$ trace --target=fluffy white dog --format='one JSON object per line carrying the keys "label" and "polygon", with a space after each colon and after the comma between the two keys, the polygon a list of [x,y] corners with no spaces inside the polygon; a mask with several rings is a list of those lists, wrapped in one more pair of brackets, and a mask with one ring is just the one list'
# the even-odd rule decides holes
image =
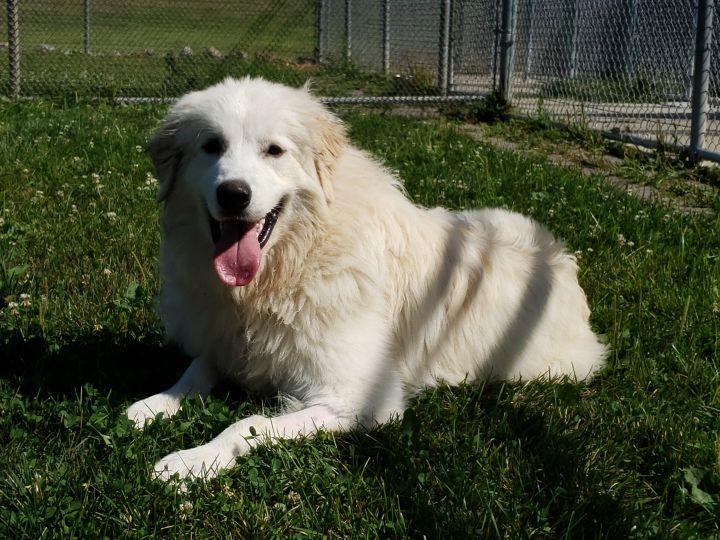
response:
{"label": "fluffy white dog", "polygon": [[172,388],[131,405],[126,414],[140,427],[157,415],[173,416],[186,395],[206,396],[220,377],[228,377],[257,390],[267,390],[287,396],[285,413],[275,417],[254,416],[236,422],[207,444],[167,455],[154,466],[159,478],[211,477],[261,442],[310,435],[319,429],[342,430],[358,425],[371,427],[403,414],[408,398],[424,387],[484,378],[511,380],[564,376],[585,380],[602,366],[606,352],[590,328],[587,301],[578,283],[575,259],[543,227],[526,217],[500,209],[455,212],[417,207],[405,197],[398,179],[372,157],[347,143],[342,123],[304,89],[294,89],[258,79],[229,80],[179,99],[148,146],[160,183],[159,200],[165,201],[162,217],[160,313],[169,339],[179,343],[195,360]]}

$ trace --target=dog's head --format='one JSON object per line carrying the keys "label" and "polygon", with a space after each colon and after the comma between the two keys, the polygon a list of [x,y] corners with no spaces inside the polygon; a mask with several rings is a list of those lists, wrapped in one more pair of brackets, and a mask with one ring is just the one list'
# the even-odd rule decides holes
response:
{"label": "dog's head", "polygon": [[[306,88],[296,89],[258,79],[245,78],[241,80],[229,79],[205,90],[184,95],[173,107],[163,124],[150,141],[149,150],[160,184],[159,201],[170,200],[175,196],[192,197],[207,216],[201,225],[207,229],[206,240],[213,243],[214,265],[218,277],[229,286],[243,286],[251,282],[259,269],[263,250],[271,249],[276,240],[272,234],[277,224],[289,219],[287,209],[303,200],[323,205],[330,204],[333,198],[332,177],[335,164],[345,143],[345,131],[340,121],[311,96]],[[183,184],[183,190],[175,189],[179,183]]]}

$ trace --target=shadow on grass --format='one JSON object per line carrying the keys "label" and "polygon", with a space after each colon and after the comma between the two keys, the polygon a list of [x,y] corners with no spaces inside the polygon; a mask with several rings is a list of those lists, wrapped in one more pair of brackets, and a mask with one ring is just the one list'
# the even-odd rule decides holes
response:
{"label": "shadow on grass", "polygon": [[[52,352],[46,341],[41,338],[25,339],[18,335],[0,335],[0,343],[6,343],[0,350],[0,378],[8,381],[10,385],[26,396],[47,397],[58,400],[75,398],[84,384],[88,384],[107,396],[111,406],[127,405],[173,386],[192,361],[176,345],[163,343],[159,334],[138,338],[107,333],[76,336],[73,343],[67,344]],[[218,396],[231,408],[249,402],[255,405],[265,404],[267,397],[250,393],[238,385],[224,380],[212,390],[212,396]]]}
{"label": "shadow on grass", "polygon": [[72,343],[63,345],[54,352],[43,338],[25,339],[18,335],[0,336],[5,345],[0,350],[0,378],[8,380],[24,394],[28,395],[61,399],[75,396],[82,385],[89,384],[109,396],[110,402],[115,403],[138,399],[167,388],[174,383],[190,362],[176,347],[162,344],[157,335],[139,339],[107,333],[75,336]]}
{"label": "shadow on grass", "polygon": [[[588,467],[592,449],[587,447],[588,433],[543,415],[537,403],[521,403],[507,397],[508,389],[502,382],[470,385],[454,390],[440,389],[420,398],[401,422],[385,426],[368,434],[350,434],[341,438],[346,462],[381,479],[387,498],[397,500],[412,536],[431,538],[463,538],[512,535],[533,530],[574,537],[629,537],[631,520],[623,506],[621,495],[597,490],[597,485],[602,483]],[[579,385],[558,382],[569,395],[569,402],[581,399]],[[458,417],[457,425],[447,419]]]}

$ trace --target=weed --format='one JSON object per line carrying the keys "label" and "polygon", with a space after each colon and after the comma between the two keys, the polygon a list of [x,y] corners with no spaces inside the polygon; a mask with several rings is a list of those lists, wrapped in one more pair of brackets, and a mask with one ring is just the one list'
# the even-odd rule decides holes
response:
{"label": "weed", "polygon": [[492,124],[498,121],[507,121],[510,110],[509,103],[496,92],[494,92],[484,99],[468,103],[448,105],[444,106],[441,111],[447,118],[458,121],[475,123],[478,122]]}
{"label": "weed", "polygon": [[440,93],[438,86],[436,74],[424,66],[420,65],[414,65],[409,67],[406,73],[396,74],[392,79],[392,86],[389,90],[388,95],[436,95]]}

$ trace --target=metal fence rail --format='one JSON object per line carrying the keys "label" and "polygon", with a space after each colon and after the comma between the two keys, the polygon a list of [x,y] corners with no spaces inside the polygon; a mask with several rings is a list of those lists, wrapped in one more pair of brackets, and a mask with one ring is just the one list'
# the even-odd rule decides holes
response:
{"label": "metal fence rail", "polygon": [[510,100],[515,110],[601,131],[612,137],[680,149],[692,156],[720,161],[720,133],[717,95],[720,88],[720,71],[715,67],[720,40],[712,38],[719,8],[714,0],[437,0],[279,0],[271,3],[248,0],[59,0],[7,0],[0,21],[7,29],[7,42],[0,41],[0,72],[8,96],[78,95],[166,98],[216,82],[226,76],[260,75],[296,86],[312,78],[315,90],[330,102],[369,103],[468,101],[496,92]]}

